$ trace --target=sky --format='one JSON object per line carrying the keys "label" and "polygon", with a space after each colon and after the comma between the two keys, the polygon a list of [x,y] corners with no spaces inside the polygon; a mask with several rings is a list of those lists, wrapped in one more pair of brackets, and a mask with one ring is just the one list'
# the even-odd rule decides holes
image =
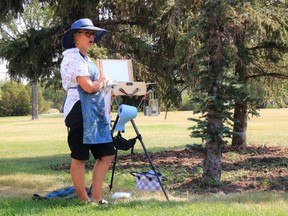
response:
{"label": "sky", "polygon": [[7,77],[6,78],[7,74],[6,76],[7,69],[6,68],[6,64],[0,61],[0,80],[5,80]]}

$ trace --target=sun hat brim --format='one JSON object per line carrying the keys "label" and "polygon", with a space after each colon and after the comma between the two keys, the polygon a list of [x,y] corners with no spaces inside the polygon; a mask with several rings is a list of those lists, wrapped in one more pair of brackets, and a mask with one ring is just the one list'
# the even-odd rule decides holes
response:
{"label": "sun hat brim", "polygon": [[[84,26],[73,26],[72,24],[72,27],[64,33],[64,35],[62,39],[62,46],[66,49],[72,48],[75,47],[74,40],[74,33],[80,29],[89,30],[95,31],[94,43],[96,43],[100,41],[105,34],[107,34],[108,31],[104,29],[94,26],[90,20],[89,20],[91,23],[92,24],[88,23],[90,25]],[[89,19],[81,19],[85,21]]]}

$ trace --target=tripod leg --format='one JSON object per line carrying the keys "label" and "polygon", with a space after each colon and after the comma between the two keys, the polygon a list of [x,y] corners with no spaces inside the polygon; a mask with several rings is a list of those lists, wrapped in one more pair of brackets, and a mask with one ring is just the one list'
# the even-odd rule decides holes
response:
{"label": "tripod leg", "polygon": [[[111,189],[112,191],[114,176],[115,170],[117,161],[117,157],[118,151],[116,148],[116,151],[113,163],[112,174],[109,187],[111,192]],[[115,129],[117,123],[119,119],[119,116],[117,115],[116,119],[113,126],[111,130],[111,135],[113,138],[113,136]]]}
{"label": "tripod leg", "polygon": [[113,163],[112,173],[109,187],[111,192],[111,189],[112,191],[114,176],[115,171],[117,160],[117,156],[118,150],[116,150],[116,151]]}
{"label": "tripod leg", "polygon": [[141,144],[147,158],[149,162],[152,169],[156,175],[156,177],[166,198],[168,201],[169,199],[165,189],[162,184],[162,182],[157,174],[156,168],[155,167],[147,150],[143,141],[141,134],[139,132],[133,119],[132,118],[131,122],[136,133]]}

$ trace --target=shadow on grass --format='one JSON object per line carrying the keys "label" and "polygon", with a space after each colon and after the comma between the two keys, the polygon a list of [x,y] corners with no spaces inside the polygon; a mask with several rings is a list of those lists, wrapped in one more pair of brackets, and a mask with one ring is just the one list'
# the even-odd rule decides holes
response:
{"label": "shadow on grass", "polygon": [[[203,193],[209,192],[214,193],[222,192],[226,194],[230,193],[250,191],[269,191],[288,192],[288,168],[287,148],[273,147],[257,147],[253,146],[240,150],[227,148],[223,151],[222,166],[223,164],[222,173],[231,177],[224,178],[219,185],[211,186],[204,186],[201,181],[204,153],[203,148],[195,145],[189,148],[178,149],[153,153],[150,154],[153,163],[162,174],[168,178],[167,184],[169,189],[182,192]],[[135,171],[147,171],[150,169],[146,154],[130,154],[119,158],[117,165],[116,171],[121,173]]]}
{"label": "shadow on grass", "polygon": [[[195,193],[199,194],[208,193],[227,193],[243,192],[247,191],[252,192],[265,191],[288,192],[288,168],[287,148],[275,147],[256,147],[252,146],[241,150],[237,150],[229,148],[223,149],[222,160],[222,175],[227,177],[222,177],[222,181],[219,185],[211,186],[204,186],[201,181],[204,153],[202,146],[189,146],[189,148],[185,148],[149,153],[153,163],[156,167],[158,172],[161,172],[168,180],[164,182],[168,190],[177,191],[181,193]],[[1,174],[9,174],[15,172],[24,172],[34,174],[49,170],[69,172],[70,166],[70,156],[61,154],[47,157],[20,158],[16,159],[0,159]],[[116,173],[121,175],[135,172],[149,171],[151,168],[148,159],[144,153],[131,154],[129,150],[123,153],[125,154],[119,156],[116,166]],[[92,170],[95,161],[91,159],[86,166],[87,171]]]}
{"label": "shadow on grass", "polygon": [[288,158],[286,157],[275,157],[271,156],[273,157],[266,157],[260,158],[262,157],[253,158],[249,158],[245,160],[237,162],[238,163],[222,163],[224,171],[229,171],[238,170],[241,169],[255,171],[264,171],[268,169],[278,169],[279,173],[283,172],[281,168],[287,168],[288,166]]}
{"label": "shadow on grass", "polygon": [[[193,145],[188,148],[176,149],[167,151],[163,151],[149,154],[153,164],[168,180],[165,184],[171,190],[175,190],[181,192],[189,192],[201,194],[204,193],[230,193],[250,191],[270,191],[287,192],[288,188],[288,172],[287,168],[288,164],[287,152],[279,147],[264,148],[254,147],[249,147],[244,150],[236,150],[228,148],[223,151],[222,166],[222,173],[229,177],[224,178],[219,185],[209,186],[202,185],[201,179],[203,164],[204,152],[202,147]],[[115,170],[116,174],[125,174],[136,171],[137,172],[149,171],[151,168],[148,159],[145,154],[131,154],[129,150],[127,155],[119,156]],[[69,164],[58,164],[52,169],[69,169]],[[87,163],[87,169],[93,169],[93,163]]]}
{"label": "shadow on grass", "polygon": [[70,161],[70,156],[66,154],[57,154],[59,155],[47,156],[32,157],[16,158],[10,158],[0,159],[0,171],[1,175],[4,175],[24,172],[22,173],[34,174],[42,170],[51,170],[51,166],[64,163],[69,163]]}
{"label": "shadow on grass", "polygon": [[[42,156],[14,158],[0,158],[0,174],[2,175],[6,175],[16,173],[20,173],[35,174],[42,171],[52,170],[57,171],[62,171],[69,172],[71,159],[69,153],[65,154],[57,154],[49,156]],[[95,161],[92,155],[90,155],[90,160],[88,161],[86,166],[87,170],[92,170]]]}

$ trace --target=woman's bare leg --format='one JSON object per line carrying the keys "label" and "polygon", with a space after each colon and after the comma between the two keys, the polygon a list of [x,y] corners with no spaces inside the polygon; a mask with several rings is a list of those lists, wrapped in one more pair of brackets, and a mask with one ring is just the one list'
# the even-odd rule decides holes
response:
{"label": "woman's bare leg", "polygon": [[89,200],[89,198],[86,191],[85,176],[85,161],[81,160],[72,159],[71,163],[70,172],[75,189],[79,200],[88,202]]}
{"label": "woman's bare leg", "polygon": [[93,169],[92,180],[92,201],[98,202],[99,201],[102,199],[102,187],[105,177],[110,165],[114,158],[114,155],[110,155],[112,156],[105,156],[97,160],[95,164]]}

